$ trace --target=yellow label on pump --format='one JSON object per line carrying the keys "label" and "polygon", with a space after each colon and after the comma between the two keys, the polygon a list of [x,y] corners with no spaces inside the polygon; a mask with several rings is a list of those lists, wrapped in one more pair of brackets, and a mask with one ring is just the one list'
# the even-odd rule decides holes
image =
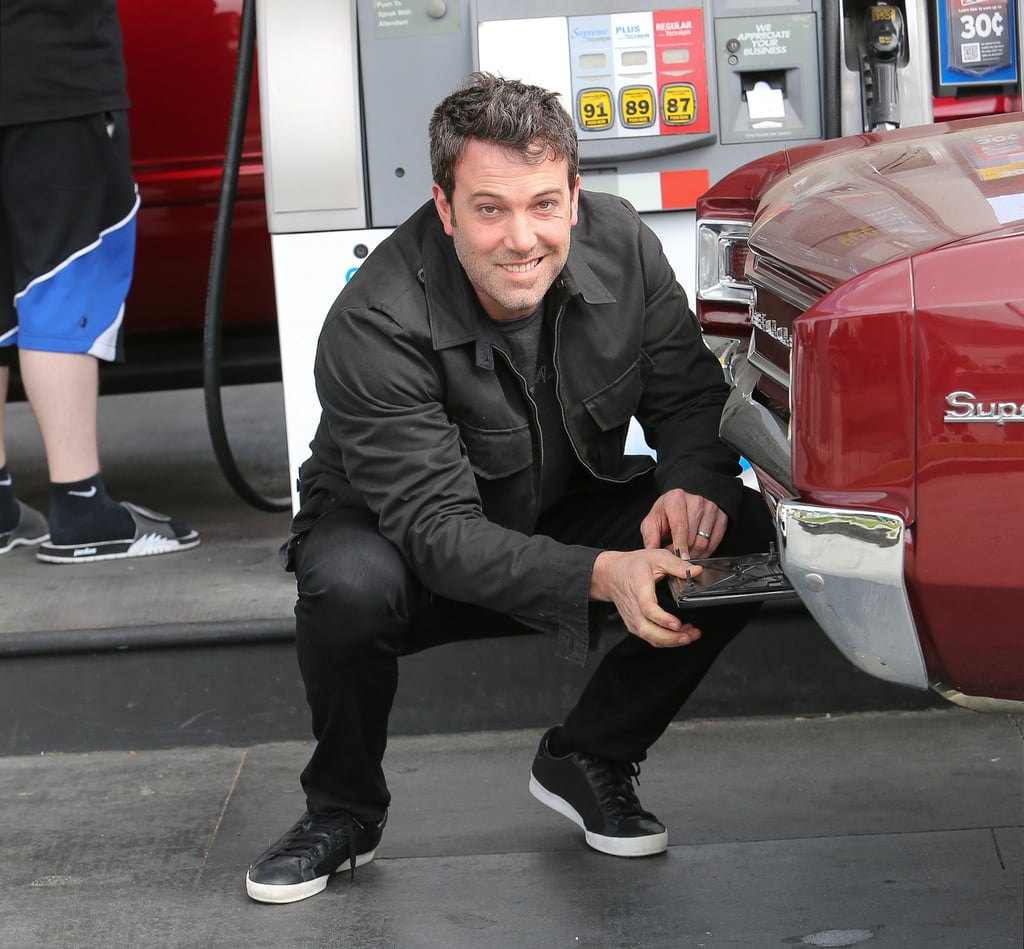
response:
{"label": "yellow label on pump", "polygon": [[583,129],[589,131],[595,131],[609,128],[613,124],[614,114],[611,93],[605,89],[588,89],[580,92],[577,102],[578,122]]}
{"label": "yellow label on pump", "polygon": [[653,91],[647,86],[624,87],[619,93],[620,121],[626,128],[644,128],[653,125],[655,121],[655,108]]}
{"label": "yellow label on pump", "polygon": [[697,112],[697,99],[694,85],[687,83],[676,83],[664,86],[661,91],[661,116],[664,123],[671,126],[687,125],[694,122]]}

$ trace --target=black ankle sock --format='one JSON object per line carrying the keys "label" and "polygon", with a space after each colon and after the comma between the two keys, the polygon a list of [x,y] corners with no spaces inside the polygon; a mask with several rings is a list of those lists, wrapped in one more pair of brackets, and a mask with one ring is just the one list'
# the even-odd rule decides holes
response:
{"label": "black ankle sock", "polygon": [[101,475],[98,473],[93,477],[74,482],[50,484],[50,523],[51,543],[62,545],[99,542],[131,538],[134,533],[134,522],[126,510],[106,494]]}
{"label": "black ankle sock", "polygon": [[18,524],[20,517],[20,511],[15,496],[11,477],[5,464],[0,469],[0,531],[7,531],[12,529]]}

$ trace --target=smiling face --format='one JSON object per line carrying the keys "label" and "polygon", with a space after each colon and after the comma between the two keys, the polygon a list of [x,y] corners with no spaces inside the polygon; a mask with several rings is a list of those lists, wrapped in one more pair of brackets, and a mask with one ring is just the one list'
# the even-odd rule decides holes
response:
{"label": "smiling face", "polygon": [[525,162],[504,146],[470,138],[455,168],[452,198],[450,202],[436,183],[433,188],[434,203],[447,234],[452,237],[457,255],[487,315],[496,320],[514,319],[534,312],[561,271],[568,255],[571,229],[576,223],[579,182],[578,176],[570,189],[567,161],[546,159],[536,163]]}

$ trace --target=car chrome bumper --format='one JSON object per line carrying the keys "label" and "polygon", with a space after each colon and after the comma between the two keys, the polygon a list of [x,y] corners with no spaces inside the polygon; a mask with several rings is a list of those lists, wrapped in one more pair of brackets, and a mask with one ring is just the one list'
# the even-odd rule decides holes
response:
{"label": "car chrome bumper", "polygon": [[790,483],[790,447],[785,424],[754,398],[754,391],[762,373],[750,363],[745,355],[735,355],[728,368],[731,375],[732,388],[723,411],[720,427],[720,434],[724,442],[740,452],[747,460],[784,486]]}
{"label": "car chrome bumper", "polygon": [[813,617],[845,657],[870,675],[895,683],[925,689],[929,682],[904,584],[903,571],[905,525],[901,519],[889,514],[822,507],[789,500],[779,502],[776,516],[782,569]]}

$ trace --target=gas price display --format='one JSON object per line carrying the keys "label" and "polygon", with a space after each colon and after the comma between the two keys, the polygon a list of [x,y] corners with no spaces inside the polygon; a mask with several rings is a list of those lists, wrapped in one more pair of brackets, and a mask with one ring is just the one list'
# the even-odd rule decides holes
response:
{"label": "gas price display", "polygon": [[604,138],[705,132],[709,130],[702,8],[573,16],[567,19],[576,121],[581,132]]}

